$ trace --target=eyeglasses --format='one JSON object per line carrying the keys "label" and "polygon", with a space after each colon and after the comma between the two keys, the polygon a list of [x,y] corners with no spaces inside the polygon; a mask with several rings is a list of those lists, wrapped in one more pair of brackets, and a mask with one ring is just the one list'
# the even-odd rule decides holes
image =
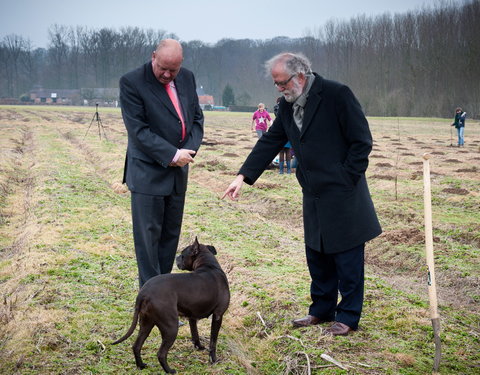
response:
{"label": "eyeglasses", "polygon": [[296,74],[292,74],[287,80],[279,82],[274,82],[274,86],[278,88],[279,87],[285,88],[288,83],[292,80],[292,78],[296,76]]}

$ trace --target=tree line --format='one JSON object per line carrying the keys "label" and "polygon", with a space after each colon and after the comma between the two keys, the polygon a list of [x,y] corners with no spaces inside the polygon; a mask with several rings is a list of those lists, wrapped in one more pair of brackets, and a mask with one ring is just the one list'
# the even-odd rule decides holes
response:
{"label": "tree line", "polygon": [[[434,116],[451,117],[455,106],[462,106],[472,118],[480,114],[480,0],[466,0],[462,3],[440,2],[433,7],[396,14],[385,13],[378,16],[361,15],[346,21],[332,20],[320,27],[309,31],[301,38],[278,37],[265,40],[239,39],[223,39],[214,44],[208,44],[198,40],[183,42],[185,60],[183,65],[195,73],[198,85],[220,105],[226,87],[232,90],[234,105],[255,105],[262,101],[272,108],[278,94],[264,69],[263,63],[274,55],[283,51],[302,52],[312,61],[313,70],[326,78],[333,79],[348,84],[356,94],[367,115],[386,116]],[[100,88],[116,88],[121,75],[149,60],[159,40],[176,35],[162,30],[142,29],[137,27],[89,29],[81,26],[52,25],[49,29],[49,43],[47,48],[32,48],[31,41],[15,34],[5,36],[0,43],[0,97],[24,98],[33,87],[63,89]]]}

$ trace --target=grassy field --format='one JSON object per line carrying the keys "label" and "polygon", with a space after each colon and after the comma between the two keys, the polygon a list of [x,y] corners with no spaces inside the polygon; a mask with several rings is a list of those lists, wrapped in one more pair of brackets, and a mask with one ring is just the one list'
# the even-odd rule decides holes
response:
{"label": "grassy field", "polygon": [[[480,244],[480,122],[467,120],[465,148],[451,147],[451,119],[397,118],[368,118],[375,141],[367,176],[384,234],[367,244],[365,305],[359,331],[350,336],[333,338],[322,334],[322,326],[306,329],[291,329],[290,320],[307,313],[309,302],[309,280],[302,237],[301,193],[294,175],[280,175],[274,170],[266,171],[254,187],[246,186],[238,203],[219,199],[257,139],[250,130],[250,114],[206,112],[204,143],[191,169],[181,244],[183,248],[197,235],[201,243],[214,245],[231,286],[232,299],[220,333],[217,364],[209,365],[207,352],[194,350],[187,327],[182,327],[169,356],[169,364],[181,374],[411,374],[431,374],[434,349],[428,302],[424,248],[422,158],[424,152],[431,153],[434,244],[442,342],[441,374],[480,374],[479,248]],[[126,136],[119,109],[99,109],[108,140],[99,139],[96,121],[86,134],[95,110],[91,108],[2,106],[0,114],[0,374],[137,374],[131,348],[134,339],[112,347],[111,342],[125,333],[131,321],[134,300],[138,289],[137,274],[132,242],[129,193],[117,188],[122,177]],[[149,366],[142,374],[162,373],[156,357],[161,337],[155,330],[144,345],[144,360]],[[201,339],[208,343],[209,321],[199,323]],[[323,353],[332,356],[348,370],[342,369],[320,358]]]}

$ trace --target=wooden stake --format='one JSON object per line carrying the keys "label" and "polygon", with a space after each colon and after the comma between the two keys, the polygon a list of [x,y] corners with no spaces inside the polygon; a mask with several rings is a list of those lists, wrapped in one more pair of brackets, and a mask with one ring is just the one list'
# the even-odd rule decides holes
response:
{"label": "wooden stake", "polygon": [[441,356],[440,323],[438,311],[438,305],[434,267],[433,244],[432,216],[431,197],[430,172],[430,167],[429,160],[431,155],[427,153],[423,154],[424,190],[424,203],[425,237],[426,258],[428,270],[428,290],[430,306],[430,312],[434,334],[435,350],[434,366],[433,367],[434,371],[437,372],[439,367]]}

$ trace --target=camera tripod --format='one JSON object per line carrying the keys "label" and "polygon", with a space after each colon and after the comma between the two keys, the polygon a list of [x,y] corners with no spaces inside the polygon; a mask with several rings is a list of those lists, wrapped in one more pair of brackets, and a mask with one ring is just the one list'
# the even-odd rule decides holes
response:
{"label": "camera tripod", "polygon": [[106,141],[107,139],[106,132],[99,115],[98,108],[98,103],[96,103],[96,111],[85,134],[84,136],[84,140],[88,133],[93,122],[96,121],[97,123],[98,130],[98,134],[100,139],[102,138],[102,132],[105,139]]}

